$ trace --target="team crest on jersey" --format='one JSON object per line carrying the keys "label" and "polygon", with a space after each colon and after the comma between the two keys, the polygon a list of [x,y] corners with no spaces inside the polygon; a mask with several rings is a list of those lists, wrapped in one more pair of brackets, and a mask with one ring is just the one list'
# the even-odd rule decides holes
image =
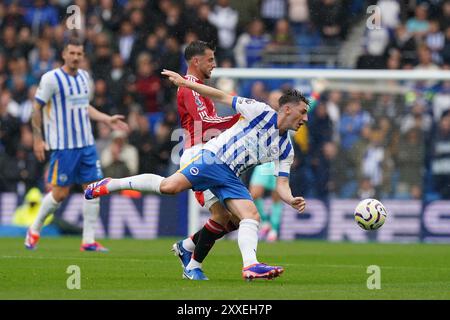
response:
{"label": "team crest on jersey", "polygon": [[197,106],[197,109],[200,111],[204,109],[205,107],[205,106],[202,101],[201,101],[199,96],[195,96],[195,102]]}
{"label": "team crest on jersey", "polygon": [[59,181],[62,183],[64,183],[68,180],[68,176],[65,174],[61,174],[59,177]]}
{"label": "team crest on jersey", "polygon": [[189,170],[191,174],[195,176],[198,175],[199,171],[200,170],[196,167],[191,167],[193,168],[189,168],[191,169]]}
{"label": "team crest on jersey", "polygon": [[269,156],[271,156],[278,155],[280,150],[278,146],[271,146],[269,149]]}

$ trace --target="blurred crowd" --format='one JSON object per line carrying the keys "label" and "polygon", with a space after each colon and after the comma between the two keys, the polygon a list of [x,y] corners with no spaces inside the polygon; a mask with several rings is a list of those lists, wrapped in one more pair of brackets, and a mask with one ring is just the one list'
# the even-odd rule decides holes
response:
{"label": "blurred crowd", "polygon": [[[196,39],[215,42],[217,65],[221,67],[273,67],[273,56],[308,53],[311,48],[327,45],[337,47],[346,40],[354,22],[365,18],[367,5],[376,4],[382,9],[382,29],[366,30],[363,39],[365,52],[357,60],[357,68],[422,69],[448,68],[450,53],[450,0],[413,1],[380,0],[376,1],[338,0],[67,0],[5,0],[0,2],[0,191],[24,193],[35,185],[44,190],[45,165],[38,162],[33,155],[30,119],[34,94],[42,74],[61,65],[61,50],[66,39],[75,34],[84,40],[86,57],[83,68],[89,70],[94,80],[94,94],[92,105],[104,112],[126,114],[131,133],[112,132],[102,124],[94,125],[98,153],[106,176],[118,177],[151,171],[163,175],[171,174],[177,166],[171,162],[172,149],[180,141],[173,141],[172,133],[179,127],[175,101],[176,89],[159,73],[164,68],[184,73],[186,69],[183,52],[187,44]],[[414,83],[410,93],[401,95],[352,93],[335,91],[326,92],[315,110],[308,127],[294,136],[298,153],[294,167],[293,189],[308,196],[360,197],[371,195],[410,198],[421,198],[425,191],[437,198],[450,197],[448,189],[450,152],[446,145],[449,138],[450,83]],[[254,81],[247,86],[252,97],[263,101],[274,85]],[[71,5],[76,5],[80,28],[71,30]],[[283,66],[322,67],[320,61],[309,65],[281,59]]]}

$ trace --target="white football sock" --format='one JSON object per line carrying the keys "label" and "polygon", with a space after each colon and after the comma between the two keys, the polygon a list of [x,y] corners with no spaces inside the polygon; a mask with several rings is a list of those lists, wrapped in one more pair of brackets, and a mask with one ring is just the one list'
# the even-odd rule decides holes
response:
{"label": "white football sock", "polygon": [[184,239],[182,243],[183,248],[191,252],[193,252],[195,249],[195,244],[191,238],[192,237],[187,237],[189,238]]}
{"label": "white football sock", "polygon": [[53,213],[59,208],[60,204],[54,198],[51,191],[47,195],[45,195],[41,203],[41,206],[38,213],[37,217],[33,223],[30,227],[30,228],[33,232],[38,233],[40,232],[43,226],[45,220],[49,215]]}
{"label": "white football sock", "polygon": [[239,225],[238,236],[238,243],[241,253],[243,260],[243,264],[244,268],[255,263],[259,263],[256,257],[256,253],[258,241],[258,233],[259,221],[252,219],[242,219]]}
{"label": "white football sock", "polygon": [[99,215],[100,207],[100,200],[101,199],[97,198],[92,200],[83,200],[83,234],[82,238],[83,244],[91,244],[95,242],[95,231],[97,220]]}
{"label": "white football sock", "polygon": [[186,267],[187,270],[192,270],[196,268],[200,268],[200,269],[202,268],[202,264],[199,262],[193,259],[191,259],[189,263]]}
{"label": "white football sock", "polygon": [[161,182],[164,178],[164,177],[158,175],[152,174],[140,174],[142,175],[137,175],[129,177],[118,179],[113,179],[108,183],[107,187],[110,192],[121,190],[134,190],[147,192],[151,192],[161,194],[160,190],[160,186]]}

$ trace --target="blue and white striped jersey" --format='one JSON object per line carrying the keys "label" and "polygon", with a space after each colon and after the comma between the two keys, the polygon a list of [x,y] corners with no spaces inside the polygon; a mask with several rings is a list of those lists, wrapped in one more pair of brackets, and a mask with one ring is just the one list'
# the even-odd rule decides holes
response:
{"label": "blue and white striped jersey", "polygon": [[240,97],[234,97],[232,107],[243,116],[235,125],[223,132],[217,137],[207,142],[203,148],[215,153],[218,158],[232,169],[238,177],[245,171],[258,164],[274,161],[275,165],[274,175],[279,176],[289,176],[290,170],[294,157],[294,153],[288,131],[280,136],[277,124],[277,112],[268,105],[254,100]]}
{"label": "blue and white striped jersey", "polygon": [[49,146],[50,150],[59,150],[79,148],[95,144],[88,112],[88,108],[93,91],[91,78],[85,70],[79,69],[75,77],[68,74],[61,68],[57,68],[47,72],[42,77],[35,96],[36,101],[43,107],[43,121],[45,140]]}

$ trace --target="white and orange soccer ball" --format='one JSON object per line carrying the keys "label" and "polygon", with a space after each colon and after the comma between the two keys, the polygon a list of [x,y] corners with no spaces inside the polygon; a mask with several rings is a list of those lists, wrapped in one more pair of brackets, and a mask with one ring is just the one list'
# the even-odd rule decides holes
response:
{"label": "white and orange soccer ball", "polygon": [[375,230],[380,228],[384,224],[387,214],[387,212],[383,204],[378,200],[368,198],[370,199],[365,199],[359,202],[354,212],[354,217],[356,222],[362,229],[367,230]]}

